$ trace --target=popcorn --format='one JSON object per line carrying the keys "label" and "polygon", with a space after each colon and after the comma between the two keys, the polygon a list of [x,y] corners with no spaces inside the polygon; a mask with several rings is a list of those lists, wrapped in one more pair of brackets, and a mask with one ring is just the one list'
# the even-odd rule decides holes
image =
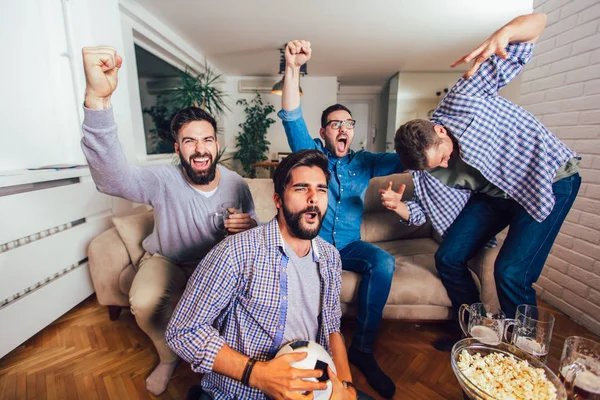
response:
{"label": "popcorn", "polygon": [[556,388],[546,377],[543,369],[530,366],[526,360],[518,361],[511,355],[494,352],[482,357],[480,353],[470,354],[464,349],[459,356],[458,367],[463,374],[477,387],[496,399],[503,400],[557,400]]}

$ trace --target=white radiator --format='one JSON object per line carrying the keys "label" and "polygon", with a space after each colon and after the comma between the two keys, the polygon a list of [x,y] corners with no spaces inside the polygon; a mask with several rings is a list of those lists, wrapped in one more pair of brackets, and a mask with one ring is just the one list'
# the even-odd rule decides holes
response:
{"label": "white radiator", "polygon": [[0,178],[0,358],[34,335],[94,292],[87,266],[87,248],[91,239],[111,226],[112,206],[111,197],[98,193],[86,167],[76,170],[45,173],[22,177],[23,183],[16,177]]}

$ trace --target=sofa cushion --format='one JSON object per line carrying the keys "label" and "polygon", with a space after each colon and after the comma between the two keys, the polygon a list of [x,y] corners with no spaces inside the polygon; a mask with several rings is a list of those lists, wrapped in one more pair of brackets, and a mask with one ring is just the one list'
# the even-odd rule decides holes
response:
{"label": "sofa cushion", "polygon": [[117,231],[123,242],[129,254],[132,264],[137,267],[138,263],[145,251],[142,246],[142,243],[145,238],[153,232],[154,224],[153,211],[146,211],[141,213],[120,217],[113,217],[113,222]]}
{"label": "sofa cushion", "polygon": [[[394,274],[392,286],[387,303],[389,305],[426,305],[450,307],[451,303],[444,287],[438,276],[433,260],[433,256],[438,247],[437,243],[428,237],[419,239],[411,239],[374,243],[394,256],[396,260],[396,270]],[[341,297],[343,303],[355,302],[360,280],[360,275],[344,270]]]}
{"label": "sofa cushion", "polygon": [[364,205],[365,203],[365,211],[361,225],[361,239],[372,243],[375,242],[386,241],[409,238],[426,238],[431,237],[432,233],[431,225],[428,223],[422,226],[409,226],[401,222],[400,217],[392,211],[385,208],[381,203],[381,196],[378,191],[387,187],[388,182],[392,181],[394,191],[402,184],[406,184],[406,188],[404,194],[404,199],[412,199],[413,185],[412,176],[406,172],[401,174],[372,178],[365,194]]}
{"label": "sofa cushion", "polygon": [[269,222],[276,214],[277,212],[273,199],[274,187],[272,179],[267,179],[257,178],[253,179],[245,178],[245,180],[248,184],[250,189],[255,206],[256,213],[261,223]]}
{"label": "sofa cushion", "polygon": [[394,190],[397,190],[401,184],[405,184],[406,188],[403,197],[404,200],[408,200],[412,199],[413,191],[414,187],[412,177],[409,173],[403,173],[399,174],[395,174],[386,176],[372,178],[365,194],[364,204],[365,206],[365,213],[380,211],[389,211],[381,203],[381,197],[379,193],[379,189],[385,189],[390,181],[392,181]]}
{"label": "sofa cushion", "polygon": [[361,225],[361,239],[370,243],[379,242],[402,239],[425,238],[430,238],[432,234],[432,229],[429,222],[421,226],[409,226],[401,222],[399,216],[389,209],[384,211],[376,212],[364,213]]}

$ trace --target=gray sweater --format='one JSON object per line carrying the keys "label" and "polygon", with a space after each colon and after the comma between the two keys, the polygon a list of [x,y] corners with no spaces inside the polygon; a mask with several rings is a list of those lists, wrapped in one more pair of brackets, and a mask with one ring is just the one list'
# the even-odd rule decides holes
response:
{"label": "gray sweater", "polygon": [[145,167],[128,165],[117,135],[117,126],[114,119],[112,108],[107,110],[92,110],[84,108],[85,117],[83,127],[82,149],[87,159],[91,173],[97,188],[100,192],[119,197],[138,203],[147,204],[153,206],[155,223],[153,232],[143,242],[143,248],[151,254],[158,253],[178,263],[198,263],[223,237],[223,233],[219,232],[213,220],[220,204],[229,201],[235,201],[242,205],[242,212],[249,213],[254,220],[258,222],[248,184],[237,174],[219,165],[220,179],[219,186],[211,197],[207,198],[194,189],[186,180],[181,166],[167,165]]}

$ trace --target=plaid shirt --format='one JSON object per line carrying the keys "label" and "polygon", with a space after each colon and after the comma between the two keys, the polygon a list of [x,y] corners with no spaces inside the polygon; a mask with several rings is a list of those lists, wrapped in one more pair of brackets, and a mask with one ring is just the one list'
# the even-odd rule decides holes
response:
{"label": "plaid shirt", "polygon": [[[530,113],[498,95],[498,91],[519,74],[523,67],[531,58],[533,44],[529,43],[510,44],[506,49],[509,57],[506,61],[494,55],[481,65],[477,73],[468,79],[461,78],[444,98],[432,116],[431,121],[447,128],[459,143],[459,154],[464,162],[480,171],[483,176],[520,204],[536,221],[541,222],[551,213],[555,202],[552,186],[556,171],[570,159],[578,156],[548,130]],[[425,171],[411,171],[415,185],[414,200],[406,202],[410,213],[409,224],[422,225],[428,215],[434,227],[442,237],[468,201],[472,191],[458,188],[450,188]],[[496,244],[494,239],[487,246]]]}
{"label": "plaid shirt", "polygon": [[[271,360],[282,345],[287,312],[287,265],[288,259],[283,250],[283,241],[276,218],[265,225],[228,237],[212,249],[201,262],[191,278],[166,330],[166,339],[169,346],[197,372],[205,374],[202,381],[202,388],[216,399],[262,399],[266,396],[259,391],[243,385],[238,381],[212,371],[215,357],[225,343],[237,352],[261,361]],[[337,250],[318,236],[312,241],[313,257],[318,266],[321,279],[321,310],[317,340],[324,348],[329,349],[329,335],[340,330],[341,307],[340,302],[341,278],[341,261]]]}

